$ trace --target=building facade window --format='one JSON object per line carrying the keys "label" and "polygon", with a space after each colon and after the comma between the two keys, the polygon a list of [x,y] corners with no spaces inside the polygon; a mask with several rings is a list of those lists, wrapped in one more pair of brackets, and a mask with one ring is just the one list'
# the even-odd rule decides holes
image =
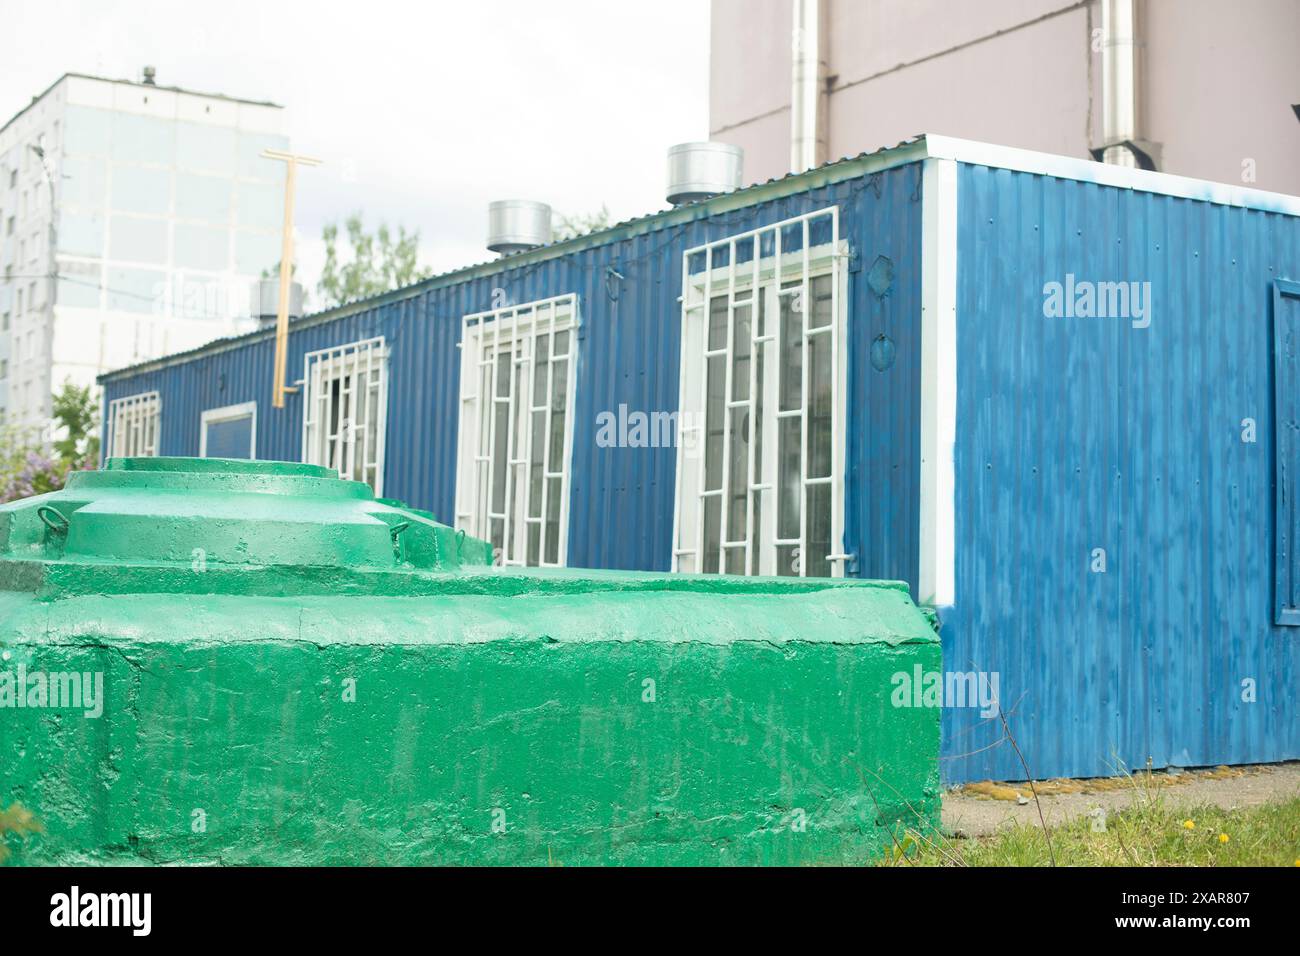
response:
{"label": "building facade window", "polygon": [[382,496],[383,489],[388,381],[387,371],[388,353],[383,336],[306,354],[304,379],[303,461],[337,470],[342,478],[363,482],[372,488],[376,496]]}
{"label": "building facade window", "polygon": [[256,460],[256,429],[257,407],[255,401],[202,411],[201,415],[200,457],[205,457]]}
{"label": "building facade window", "polygon": [[106,446],[106,457],[152,457],[158,455],[161,414],[161,400],[158,392],[154,391],[116,399],[110,402],[108,408],[108,432]]}
{"label": "building facade window", "polygon": [[840,576],[844,573],[843,520],[846,291],[842,261],[848,252],[838,235],[838,208],[831,207],[686,251],[683,272],[680,419],[674,540],[674,569],[691,572],[801,576]]}
{"label": "building facade window", "polygon": [[567,559],[569,484],[575,394],[576,340],[579,321],[577,296],[570,294],[466,316],[463,321],[461,352],[461,395],[456,499],[458,528],[491,542],[496,564],[563,567]]}

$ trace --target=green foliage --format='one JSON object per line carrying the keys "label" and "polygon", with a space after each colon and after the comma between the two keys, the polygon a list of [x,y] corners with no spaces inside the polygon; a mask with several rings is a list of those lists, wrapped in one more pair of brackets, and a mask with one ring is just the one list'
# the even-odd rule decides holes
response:
{"label": "green foliage", "polygon": [[1243,809],[1228,810],[1213,806],[1180,806],[1166,796],[1137,794],[1131,807],[1107,817],[1104,830],[1095,830],[1093,820],[1085,816],[1051,829],[1051,853],[1040,826],[1014,826],[988,838],[959,840],[910,830],[901,835],[885,865],[1049,866],[1054,852],[1057,866],[1300,866],[1300,797]]}
{"label": "green foliage", "polygon": [[408,232],[399,226],[395,236],[386,223],[381,223],[373,234],[365,230],[361,214],[353,213],[344,223],[347,254],[341,254],[339,224],[331,222],[324,227],[323,236],[326,247],[326,257],[318,289],[324,309],[387,292],[419,281],[431,275],[431,271],[418,265],[419,231]]}
{"label": "green foliage", "polygon": [[43,832],[41,825],[27,809],[15,802],[6,809],[0,809],[0,865],[7,860],[11,852],[7,838],[11,837],[21,840],[30,835]]}
{"label": "green foliage", "polygon": [[30,431],[8,426],[0,430],[0,503],[63,489],[70,471],[96,468],[99,456],[98,411],[89,387],[80,387],[66,380],[63,386],[53,399],[55,434],[62,436],[51,442],[52,455],[44,442]]}
{"label": "green foliage", "polygon": [[53,400],[53,416],[57,424],[66,430],[66,435],[53,443],[53,449],[57,456],[67,462],[81,462],[88,458],[97,460],[99,451],[99,438],[97,432],[98,419],[97,408],[89,386],[78,386],[66,380],[60,391],[55,394]]}
{"label": "green foliage", "polygon": [[561,215],[553,237],[555,241],[561,241],[583,235],[606,228],[611,225],[609,209],[604,203],[597,212],[570,216]]}

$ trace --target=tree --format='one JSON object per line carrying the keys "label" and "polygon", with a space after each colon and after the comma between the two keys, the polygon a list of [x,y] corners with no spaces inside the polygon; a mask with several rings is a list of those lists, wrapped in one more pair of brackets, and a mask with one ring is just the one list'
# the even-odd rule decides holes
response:
{"label": "tree", "polygon": [[30,431],[12,427],[0,428],[0,502],[6,502],[62,489],[71,471],[96,469],[99,455],[98,420],[97,409],[89,387],[80,387],[66,380],[61,390],[53,396],[55,435],[61,436],[48,444]]}
{"label": "tree", "polygon": [[426,278],[431,274],[429,270],[418,265],[419,230],[410,232],[399,226],[395,237],[386,223],[381,223],[373,234],[366,232],[360,213],[353,213],[344,224],[349,255],[340,256],[338,223],[329,223],[324,227],[323,236],[326,248],[326,257],[318,289],[325,309],[403,287]]}
{"label": "tree", "polygon": [[97,460],[99,452],[98,421],[97,409],[89,386],[78,386],[66,380],[62,388],[53,398],[53,417],[60,429],[66,431],[66,436],[53,442],[53,449],[60,458],[69,463],[81,462],[87,459]]}
{"label": "tree", "polygon": [[598,212],[569,216],[561,215],[554,236],[555,241],[561,241],[606,228],[610,225],[610,214],[606,205],[602,204]]}

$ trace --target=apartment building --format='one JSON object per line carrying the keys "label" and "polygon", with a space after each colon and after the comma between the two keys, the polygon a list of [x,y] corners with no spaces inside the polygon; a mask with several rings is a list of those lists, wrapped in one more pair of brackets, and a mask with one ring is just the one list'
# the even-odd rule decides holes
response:
{"label": "apartment building", "polygon": [[747,183],[931,133],[1122,164],[1222,183],[1300,195],[1300,59],[1293,48],[1300,31],[1300,4],[1292,0],[1258,0],[1227,4],[1209,0],[992,0],[959,4],[944,0],[712,0],[709,138],[744,148]]}
{"label": "apartment building", "polygon": [[249,287],[278,263],[283,196],[283,165],[260,156],[265,148],[287,149],[285,110],[277,105],[160,86],[148,67],[139,82],[64,74],[0,129],[0,413],[8,424],[42,435],[50,422],[52,395],[67,381],[89,386],[104,371],[186,349],[251,328]]}

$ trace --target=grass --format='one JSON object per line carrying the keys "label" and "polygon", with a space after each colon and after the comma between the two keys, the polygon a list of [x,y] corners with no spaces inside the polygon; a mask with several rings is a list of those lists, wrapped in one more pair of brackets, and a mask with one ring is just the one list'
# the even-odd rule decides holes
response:
{"label": "grass", "polygon": [[1021,825],[981,839],[954,839],[911,832],[900,838],[884,865],[971,866],[1049,866],[1053,852],[1059,866],[1300,866],[1300,797],[1240,810],[1226,810],[1212,806],[1191,807],[1175,805],[1159,794],[1137,794],[1133,807],[1108,816],[1103,833],[1094,830],[1094,820],[1084,816],[1050,830],[1051,853],[1041,827]]}

